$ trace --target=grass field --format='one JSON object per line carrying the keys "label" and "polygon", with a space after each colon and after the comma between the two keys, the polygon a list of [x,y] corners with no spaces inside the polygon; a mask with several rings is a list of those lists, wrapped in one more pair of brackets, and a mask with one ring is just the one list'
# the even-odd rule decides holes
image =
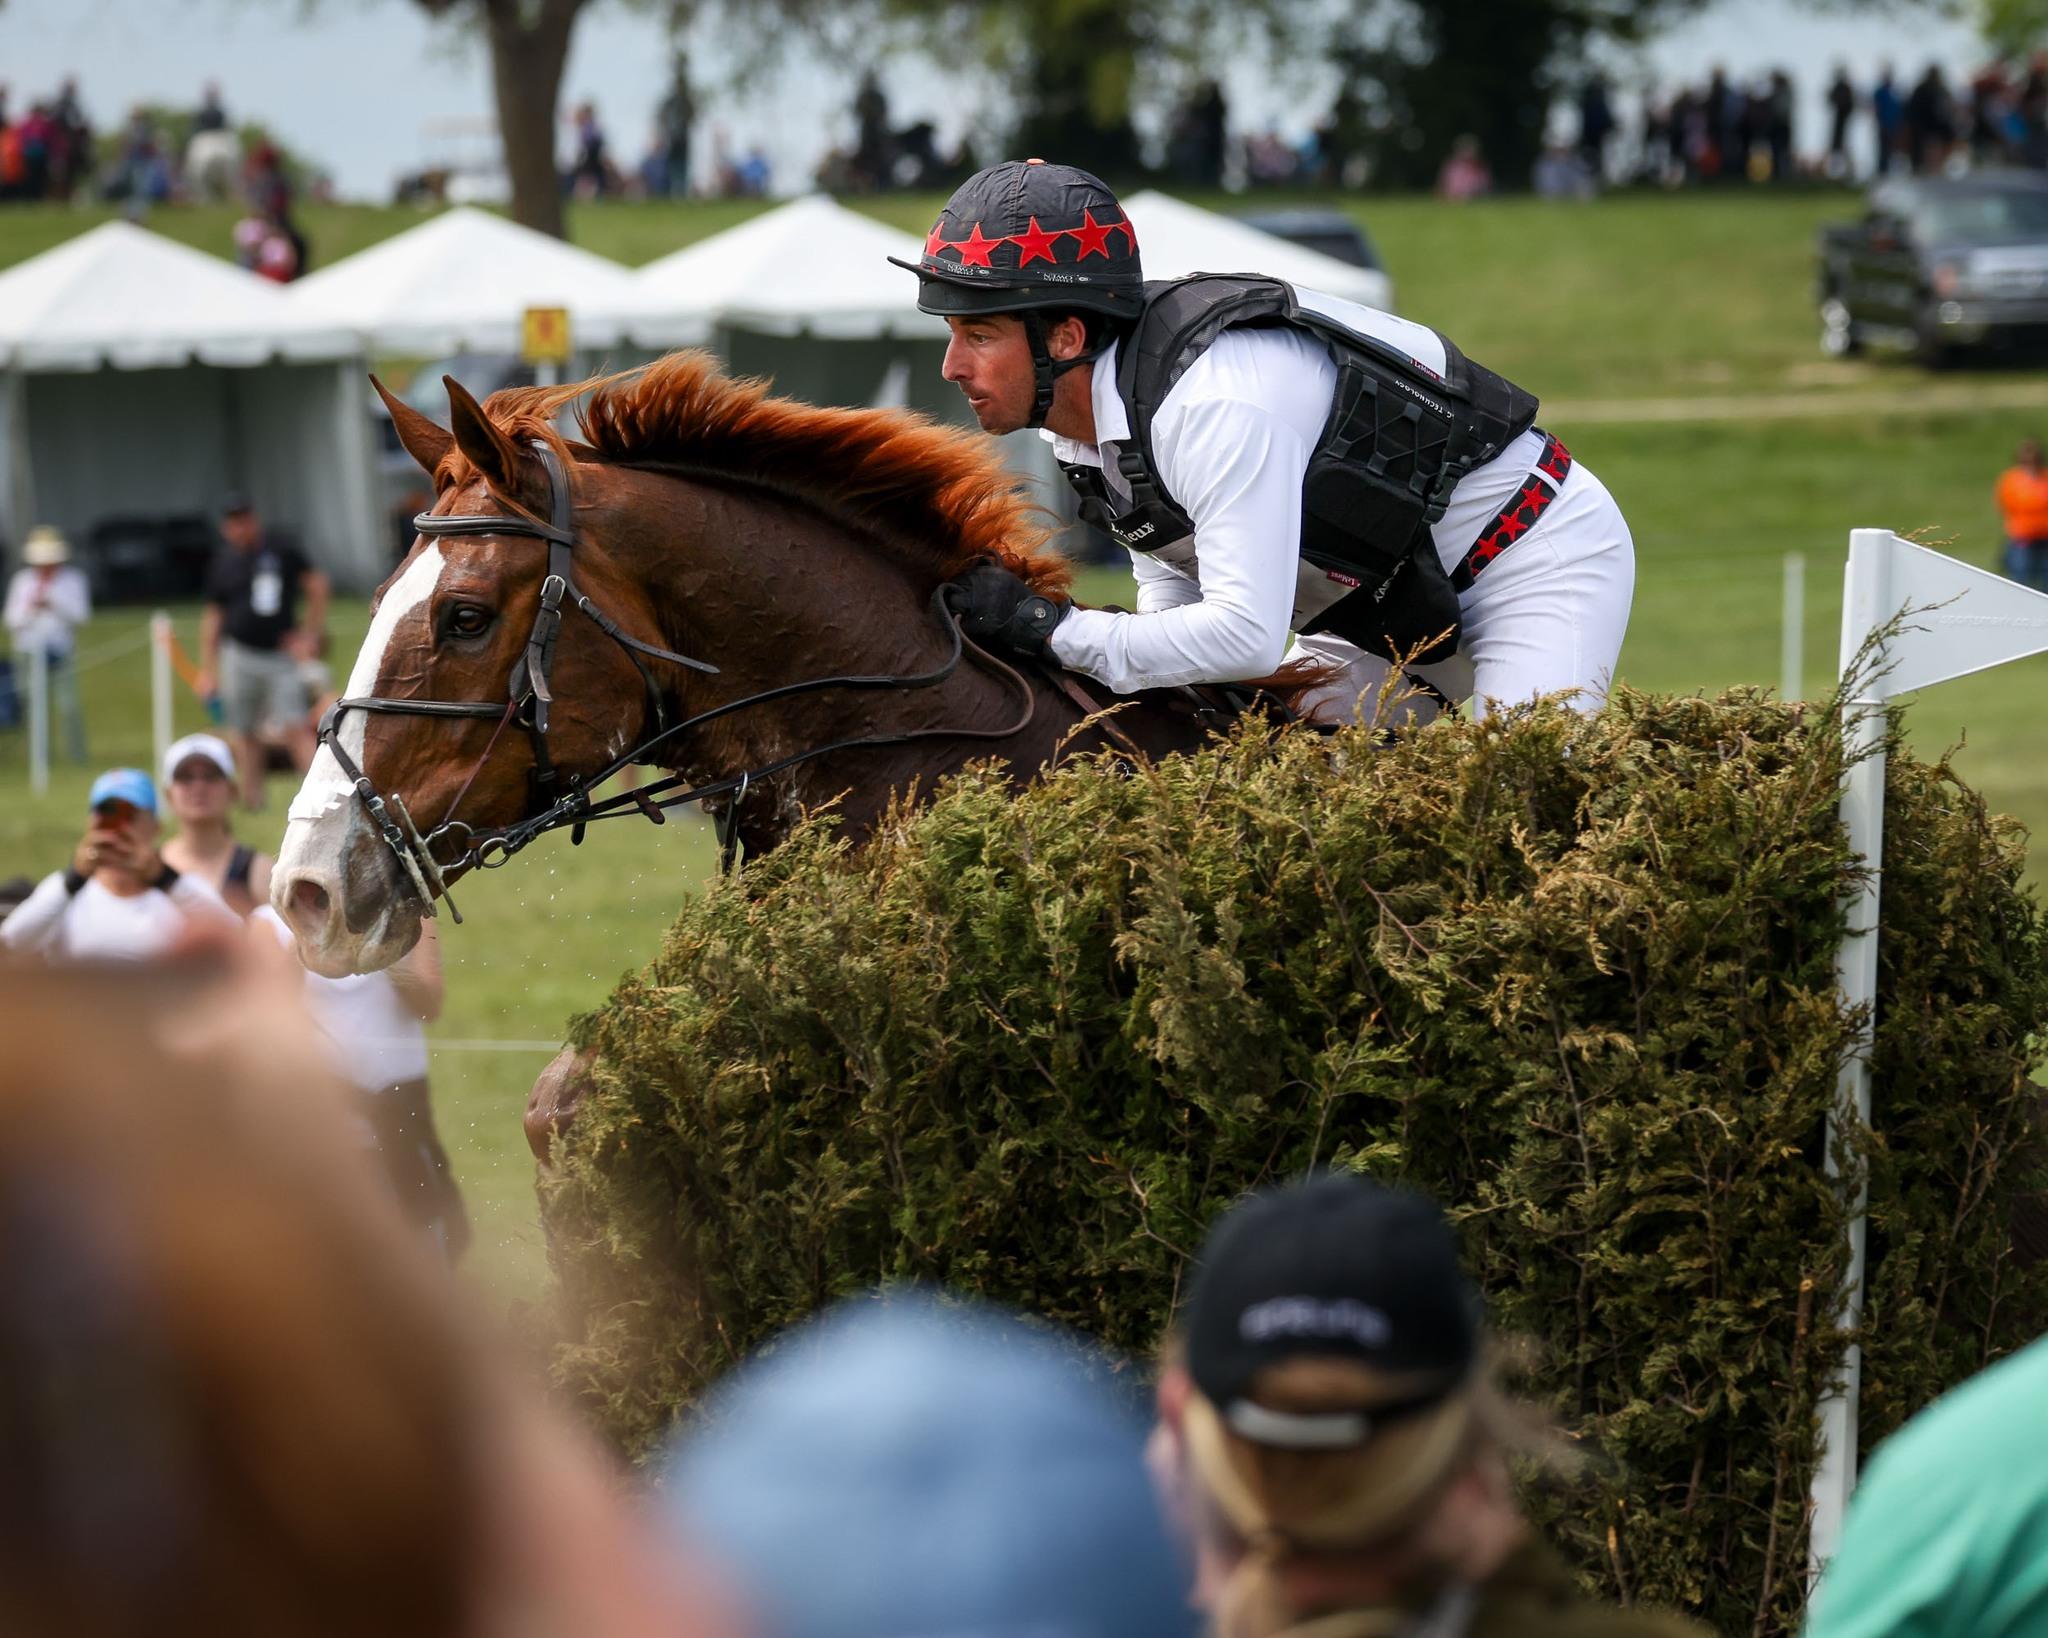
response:
{"label": "grass field", "polygon": [[[1848,194],[1627,198],[1575,208],[1512,200],[1454,209],[1423,200],[1370,200],[1357,205],[1390,263],[1403,311],[1448,330],[1467,351],[1545,395],[1545,423],[1608,482],[1631,520],[1639,550],[1639,588],[1621,675],[1636,686],[1678,691],[1777,681],[1782,560],[1791,551],[1807,559],[1806,689],[1819,693],[1833,676],[1846,531],[1864,523],[1930,533],[1963,558],[1992,564],[1996,539],[1990,485],[2037,412],[1972,406],[1979,387],[2048,389],[2048,377],[2002,369],[1942,377],[1942,411],[1915,406],[1929,378],[1899,361],[1824,365],[1815,348],[1809,282],[1814,227],[1856,208]],[[543,1274],[518,1109],[544,1050],[471,1051],[451,1043],[556,1040],[565,1021],[651,952],[675,905],[709,866],[708,836],[697,824],[600,830],[578,851],[556,836],[461,896],[468,927],[448,930],[449,1001],[434,1066],[438,1110],[479,1222],[477,1273],[506,1296],[531,1294]],[[1912,730],[1924,751],[1966,740],[1958,765],[1999,807],[2048,828],[2048,773],[2038,662],[1947,686],[1913,706]],[[47,799],[29,797],[20,735],[0,740],[0,870],[37,874],[60,865],[81,822],[86,775],[61,767]],[[636,264],[740,219],[748,205],[625,205],[579,208],[571,231],[590,247]],[[148,759],[147,659],[133,650],[107,658],[84,675],[96,765]],[[1795,399],[1800,418],[1764,421],[1631,418],[1618,400],[1724,400],[1731,394]],[[405,226],[410,212],[336,208],[307,215],[323,262]],[[0,266],[52,244],[93,218],[66,211],[0,210]],[[159,213],[151,225],[213,250],[226,245],[228,212]],[[136,633],[144,616],[124,609],[99,618],[82,639],[88,653]],[[875,205],[875,213],[922,232],[938,202],[914,197]],[[356,604],[337,611],[336,649],[351,653],[366,612]],[[286,793],[281,785],[251,839],[274,846]],[[1085,592],[1114,600],[1128,577],[1091,573]],[[196,701],[182,700],[180,729],[202,725]],[[187,609],[179,617],[189,646],[197,618]]]}

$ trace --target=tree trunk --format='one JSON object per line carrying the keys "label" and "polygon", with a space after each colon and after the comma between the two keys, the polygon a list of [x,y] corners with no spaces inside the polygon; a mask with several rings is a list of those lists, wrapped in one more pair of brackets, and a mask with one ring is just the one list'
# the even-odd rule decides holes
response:
{"label": "tree trunk", "polygon": [[585,0],[541,0],[537,7],[517,0],[482,0],[489,44],[501,142],[511,193],[511,216],[519,223],[559,238],[565,236],[561,181],[556,167],[555,144],[557,102],[573,25]]}

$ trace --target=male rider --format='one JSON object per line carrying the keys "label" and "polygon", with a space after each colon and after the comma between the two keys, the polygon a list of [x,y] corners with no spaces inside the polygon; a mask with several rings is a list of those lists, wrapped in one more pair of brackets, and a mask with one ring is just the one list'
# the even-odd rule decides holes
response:
{"label": "male rider", "polygon": [[945,316],[952,333],[943,368],[991,434],[1038,425],[1082,497],[1082,512],[1129,548],[1137,577],[1137,613],[1085,610],[1037,594],[993,563],[964,575],[954,596],[969,635],[1056,660],[1118,690],[1262,678],[1290,657],[1330,668],[1302,706],[1323,720],[1373,719],[1392,663],[1406,662],[1405,712],[1432,716],[1435,698],[1502,704],[1557,692],[1588,711],[1603,701],[1624,633],[1633,589],[1633,543],[1606,488],[1535,423],[1535,397],[1467,360],[1437,332],[1398,317],[1249,273],[1143,283],[1137,231],[1109,189],[1089,173],[1032,159],[984,169],[952,195],[917,264],[920,309]]}

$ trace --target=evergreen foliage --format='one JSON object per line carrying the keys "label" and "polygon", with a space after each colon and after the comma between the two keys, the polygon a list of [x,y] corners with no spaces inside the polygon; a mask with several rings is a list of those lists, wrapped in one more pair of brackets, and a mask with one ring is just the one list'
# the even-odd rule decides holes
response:
{"label": "evergreen foliage", "polygon": [[[1715,700],[1622,692],[1592,721],[1551,705],[1408,733],[1389,746],[1246,727],[1224,744],[1126,776],[1102,761],[1074,762],[1019,794],[991,770],[964,775],[851,850],[822,822],[685,907],[659,956],[577,1029],[599,1051],[598,1086],[565,1146],[545,1204],[560,1284],[558,1378],[625,1447],[644,1450],[716,1372],[836,1294],[882,1279],[932,1280],[1022,1306],[1142,1354],[1156,1343],[1203,1227],[1243,1189],[1321,1162],[1407,1178],[1453,1206],[1497,1331],[1531,1345],[1528,1387],[1599,1452],[1585,1485],[1531,1498],[1608,1594],[1692,1608],[1725,1632],[1792,1633],[1801,1609],[1816,1409],[1834,1358],[1846,1214],[1822,1164],[1823,1128],[1849,1026],[1834,1002],[1832,962],[1851,865],[1835,808],[1843,748],[1836,716],[1739,691]],[[2042,1185],[2030,1048],[2048,1010],[2041,912],[2021,882],[2021,839],[1952,775],[1892,745],[1874,1127],[1841,1139],[1840,1158],[1870,1172],[1872,1263],[1864,1340],[1865,1449],[1917,1407],[2048,1324],[2048,1281],[2013,1252],[2014,1202]]]}

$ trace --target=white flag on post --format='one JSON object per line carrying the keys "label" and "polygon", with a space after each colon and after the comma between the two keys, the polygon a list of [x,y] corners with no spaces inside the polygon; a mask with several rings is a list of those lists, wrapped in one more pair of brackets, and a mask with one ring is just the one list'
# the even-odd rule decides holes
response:
{"label": "white flag on post", "polygon": [[[1870,1060],[1877,995],[1885,775],[1883,703],[1899,695],[2048,651],[2048,596],[1876,528],[1851,531],[1841,635],[1840,675],[1846,683],[1872,637],[1903,614],[1904,619],[1861,673],[1842,722],[1846,758],[1840,811],[1850,847],[1864,865],[1849,898],[1847,923],[1836,961],[1838,993],[1844,1015],[1861,1020],[1839,1070],[1836,1116],[1826,1146],[1828,1171],[1835,1173],[1833,1131],[1845,1119],[1867,1128],[1872,1118]],[[1836,1550],[1857,1476],[1861,1364],[1859,1346],[1845,1342],[1833,1389],[1819,1406],[1822,1447],[1812,1486],[1809,1543],[1811,1571],[1816,1577]],[[1849,1257],[1840,1327],[1852,1333],[1861,1323],[1866,1271],[1866,1188],[1860,1179],[1849,1195]]]}
{"label": "white flag on post", "polygon": [[[2048,594],[2027,588],[1997,574],[1906,541],[1885,530],[1857,530],[1852,538],[1852,599],[1866,603],[1855,646],[1902,611],[1909,611],[1903,628],[1885,644],[1888,670],[1874,683],[1879,697],[1887,698],[2048,651]],[[1860,595],[1866,570],[1874,583],[1867,600]],[[1851,634],[1845,621],[1845,666],[1852,655],[1847,646]]]}

